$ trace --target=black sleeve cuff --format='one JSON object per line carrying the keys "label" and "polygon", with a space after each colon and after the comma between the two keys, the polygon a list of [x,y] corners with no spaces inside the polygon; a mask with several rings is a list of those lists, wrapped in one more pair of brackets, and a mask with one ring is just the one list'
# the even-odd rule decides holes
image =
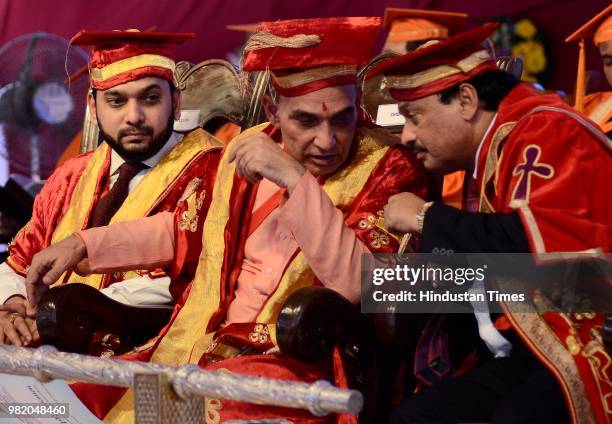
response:
{"label": "black sleeve cuff", "polygon": [[518,212],[488,214],[462,211],[451,206],[440,203],[435,203],[426,211],[419,251],[425,253],[443,249],[466,253],[524,253],[529,252],[529,244]]}

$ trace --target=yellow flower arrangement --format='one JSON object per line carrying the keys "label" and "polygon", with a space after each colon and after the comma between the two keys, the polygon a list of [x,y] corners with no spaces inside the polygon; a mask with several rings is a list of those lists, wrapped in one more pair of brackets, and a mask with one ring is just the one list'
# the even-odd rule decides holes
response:
{"label": "yellow flower arrangement", "polygon": [[542,72],[546,69],[547,61],[543,45],[539,42],[531,40],[518,43],[512,47],[512,55],[522,57],[524,63],[524,67],[522,79],[528,81],[536,81],[535,75],[536,75]]}
{"label": "yellow flower arrangement", "polygon": [[526,39],[530,39],[536,35],[537,29],[533,23],[528,19],[524,18],[519,21],[515,24],[514,29],[515,34],[521,37]]}
{"label": "yellow flower arrangement", "polygon": [[513,24],[509,23],[507,28],[512,36],[510,43],[511,54],[517,57],[521,57],[523,61],[523,71],[521,79],[528,82],[538,82],[537,76],[545,71],[547,66],[547,61],[546,52],[543,44],[538,35],[538,30],[534,23],[528,18],[524,18]]}

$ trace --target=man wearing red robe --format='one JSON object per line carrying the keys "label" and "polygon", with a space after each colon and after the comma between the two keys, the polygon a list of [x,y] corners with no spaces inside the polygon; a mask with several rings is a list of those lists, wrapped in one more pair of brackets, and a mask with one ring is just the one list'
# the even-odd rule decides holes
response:
{"label": "man wearing red robe", "polygon": [[[379,18],[332,18],[265,22],[247,43],[243,70],[248,71],[270,70],[272,94],[262,100],[269,122],[247,130],[229,145],[220,164],[212,194],[213,200],[203,229],[201,245],[194,248],[183,242],[172,242],[182,218],[168,214],[79,233],[46,251],[50,254],[31,267],[30,280],[33,289],[60,268],[74,264],[75,257],[85,253],[85,242],[90,269],[99,270],[146,263],[181,273],[175,262],[199,263],[187,298],[176,310],[170,324],[151,345],[132,357],[176,366],[191,362],[208,369],[226,369],[237,373],[311,382],[332,377],[333,370],[308,365],[277,354],[264,354],[275,350],[275,323],[282,304],[292,292],[304,286],[321,285],[335,290],[353,302],[359,302],[361,255],[368,252],[394,252],[399,242],[382,227],[382,208],[390,196],[406,189],[427,197],[428,177],[411,152],[402,146],[389,146],[389,134],[358,117],[357,68],[369,61],[380,24]],[[114,422],[127,422],[133,415],[131,396],[123,390],[78,385],[72,387],[96,414]],[[224,400],[206,399],[207,414],[221,419],[286,417],[295,422],[318,422],[316,417],[304,411],[245,404]],[[166,240],[154,243],[142,234],[165,234]],[[92,394],[106,389],[105,403]],[[118,250],[112,251],[102,247],[111,241]],[[62,252],[67,252],[71,259],[64,261]]]}
{"label": "man wearing red robe", "polygon": [[[426,43],[435,40],[443,40],[462,31],[468,19],[468,15],[464,13],[433,10],[400,8],[386,7],[384,13],[383,26],[388,32],[383,49],[383,53],[391,53],[404,54],[414,50]],[[460,171],[444,176],[442,188],[442,197],[445,203],[461,208],[462,190],[465,172]],[[383,93],[384,89],[378,92]]]}
{"label": "man wearing red robe", "polygon": [[[541,96],[509,75],[495,70],[495,62],[482,47],[482,41],[495,30],[497,25],[490,24],[389,61],[372,71],[382,74],[406,121],[402,136],[413,148],[428,170],[444,174],[463,168],[468,176],[464,211],[439,203],[428,202],[413,193],[403,193],[392,197],[385,208],[385,223],[392,231],[421,233],[421,252],[439,251],[503,253],[530,252],[540,261],[553,252],[603,258],[610,252],[612,221],[610,198],[603,193],[612,176],[611,142],[595,124],[562,102],[558,96]],[[603,313],[540,313],[534,307],[531,313],[516,313],[510,310],[496,320],[488,314],[467,315],[470,321],[458,326],[459,315],[450,318],[432,317],[463,338],[474,340],[472,347],[481,353],[476,367],[452,378],[453,364],[440,363],[450,355],[447,344],[434,345],[434,337],[423,337],[419,343],[430,356],[416,354],[415,371],[426,387],[416,395],[407,397],[394,412],[393,422],[566,422],[610,422],[612,407],[611,360],[602,341]]]}
{"label": "man wearing red robe", "polygon": [[[210,193],[221,150],[221,144],[199,128],[184,135],[173,132],[173,122],[180,112],[180,92],[175,89],[173,79],[174,62],[168,45],[180,43],[194,35],[190,33],[150,33],[130,31],[81,31],[71,41],[77,45],[94,45],[89,64],[91,86],[93,90],[88,99],[93,118],[100,128],[104,141],[95,151],[80,155],[59,167],[47,181],[35,201],[32,218],[9,245],[9,258],[0,267],[0,302],[7,311],[0,312],[0,343],[26,344],[37,338],[35,322],[25,317],[25,274],[34,257],[39,251],[79,230],[125,220],[134,219],[164,211],[204,212],[210,201]],[[99,274],[82,277],[70,272],[57,279],[57,284],[78,281],[102,290],[114,299],[136,305],[172,303],[171,292],[177,296],[183,289],[175,285],[169,289],[170,280],[163,272],[135,271]],[[128,284],[113,284],[124,280],[130,280]]]}

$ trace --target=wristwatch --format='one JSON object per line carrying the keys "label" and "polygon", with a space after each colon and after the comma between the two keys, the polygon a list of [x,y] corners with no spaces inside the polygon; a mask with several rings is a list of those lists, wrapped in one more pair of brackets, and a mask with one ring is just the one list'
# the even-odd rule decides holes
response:
{"label": "wristwatch", "polygon": [[422,233],[425,215],[427,211],[432,205],[435,202],[426,202],[422,207],[420,211],[416,214],[417,227],[417,231],[419,234]]}

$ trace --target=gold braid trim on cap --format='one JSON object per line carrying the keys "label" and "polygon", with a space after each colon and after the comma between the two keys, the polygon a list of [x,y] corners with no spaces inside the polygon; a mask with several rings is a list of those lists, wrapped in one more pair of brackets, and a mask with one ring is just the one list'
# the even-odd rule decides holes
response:
{"label": "gold braid trim on cap", "polygon": [[487,61],[492,60],[492,58],[486,50],[480,50],[472,54],[453,65],[440,65],[411,75],[389,76],[384,76],[382,84],[382,88],[399,89],[412,89],[455,74],[466,73]]}
{"label": "gold braid trim on cap", "polygon": [[353,65],[331,65],[329,66],[323,66],[284,76],[276,76],[273,72],[271,74],[275,84],[282,88],[288,89],[310,83],[311,82],[325,79],[337,76],[353,75],[357,75],[357,66]]}
{"label": "gold braid trim on cap", "polygon": [[159,67],[167,69],[174,73],[175,67],[175,62],[171,59],[165,56],[152,54],[142,54],[117,61],[101,68],[90,68],[90,76],[93,81],[102,82],[120,74],[144,67]]}

